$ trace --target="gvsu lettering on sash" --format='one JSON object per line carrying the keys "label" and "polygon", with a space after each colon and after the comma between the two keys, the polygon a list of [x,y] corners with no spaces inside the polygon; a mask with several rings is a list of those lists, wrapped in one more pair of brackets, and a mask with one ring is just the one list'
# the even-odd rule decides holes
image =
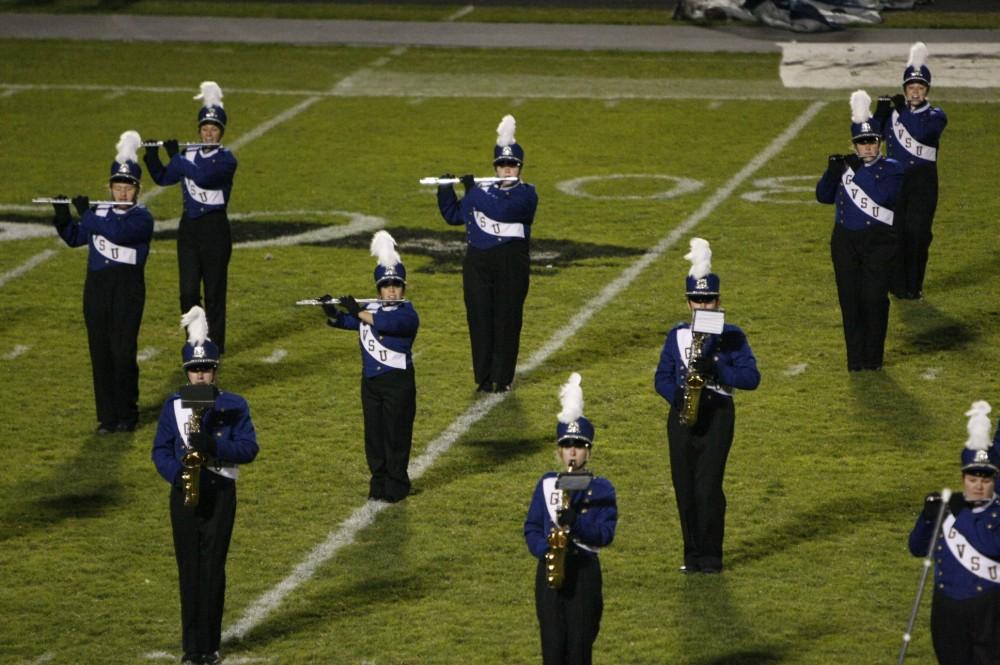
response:
{"label": "gvsu lettering on sash", "polygon": [[[197,185],[192,179],[185,177],[184,182],[187,191],[191,198],[200,203],[207,205],[216,205],[220,206],[226,204],[223,190],[212,190],[204,189]],[[195,158],[199,149],[195,148],[187,151],[184,156],[189,162],[196,163]],[[214,154],[215,150],[206,155],[209,156]]]}
{"label": "gvsu lettering on sash", "polygon": [[133,248],[117,245],[101,235],[94,235],[92,238],[93,245],[96,251],[106,258],[114,262],[132,265],[136,265],[137,261],[137,251]]}
{"label": "gvsu lettering on sash", "polygon": [[510,223],[494,220],[475,208],[472,215],[479,229],[490,235],[502,237],[525,238],[524,225],[520,223]]}
{"label": "gvsu lettering on sash", "polygon": [[931,146],[925,145],[913,137],[899,120],[898,112],[894,111],[893,118],[893,129],[896,139],[900,146],[912,155],[921,159],[932,162],[936,161],[936,157],[937,149]]}
{"label": "gvsu lettering on sash", "polygon": [[951,553],[961,566],[977,577],[996,583],[1000,583],[1000,563],[978,552],[954,526],[956,521],[954,516],[950,515],[945,519],[943,526],[945,537],[945,542]]}
{"label": "gvsu lettering on sash", "polygon": [[361,323],[359,327],[359,336],[362,349],[378,363],[402,370],[406,369],[406,354],[387,348],[379,342],[377,337],[372,330],[371,326],[365,323]]}
{"label": "gvsu lettering on sash", "polygon": [[855,172],[848,167],[842,176],[842,184],[849,199],[857,209],[869,218],[889,226],[893,226],[894,214],[892,210],[875,202],[864,189],[854,183]]}

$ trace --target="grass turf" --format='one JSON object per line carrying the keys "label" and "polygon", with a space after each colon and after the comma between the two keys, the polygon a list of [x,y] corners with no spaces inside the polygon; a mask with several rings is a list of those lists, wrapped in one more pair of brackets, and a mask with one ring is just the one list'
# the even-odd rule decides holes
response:
{"label": "grass turf", "polygon": [[[694,232],[711,240],[729,318],[746,329],[765,378],[759,391],[737,395],[738,432],[728,470],[727,573],[715,578],[679,576],[680,542],[666,456],[663,401],[652,392],[652,374],[666,330],[687,316],[681,293],[687,239],[672,247],[480,421],[415,484],[420,493],[384,512],[229,652],[279,662],[387,663],[534,662],[538,656],[532,592],[534,562],[522,544],[521,524],[536,477],[551,467],[557,389],[572,370],[583,373],[588,415],[598,428],[593,467],[617,485],[621,516],[617,540],[604,554],[606,612],[595,653],[608,663],[861,663],[887,661],[897,651],[920,567],[905,551],[905,538],[925,492],[956,483],[965,409],[973,399],[997,399],[995,332],[1000,312],[992,230],[998,198],[988,179],[998,140],[989,123],[995,112],[995,90],[976,102],[950,102],[941,167],[942,193],[924,303],[893,303],[885,372],[847,376],[827,242],[833,210],[812,202],[811,188],[831,153],[845,150],[847,91],[840,91],[790,143],[719,204]],[[36,88],[0,97],[0,109],[10,128],[2,137],[0,203],[19,204],[36,195],[101,191],[118,134],[129,127],[155,137],[194,135],[192,57],[212,54],[212,75],[228,90],[229,144],[315,94],[314,104],[242,147],[232,206],[237,242],[345,222],[343,211],[381,217],[400,239],[422,325],[417,341],[418,406],[415,457],[474,401],[457,259],[463,232],[445,227],[419,177],[447,171],[487,170],[495,123],[510,110],[529,156],[525,177],[540,189],[535,265],[522,344],[522,364],[645,250],[694,212],[810,106],[800,95],[750,101],[699,98],[594,99],[607,78],[633,78],[654,88],[665,77],[709,81],[729,67],[764,85],[776,82],[776,57],[590,54],[574,69],[574,53],[516,58],[511,76],[592,80],[576,97],[474,98],[445,86],[432,95],[364,89],[351,96],[327,95],[345,78],[387,56],[383,70],[397,78],[462,71],[485,82],[499,68],[495,54],[484,51],[307,47],[150,45],[129,71],[128,84],[164,87],[115,96],[117,44],[0,43],[0,82],[104,86],[100,91]],[[147,459],[159,406],[179,381],[175,250],[169,232],[158,235],[146,270],[148,294],[140,342],[142,427],[134,436],[96,437],[80,299],[86,257],[48,236],[2,242],[0,269],[5,274],[45,250],[57,250],[39,266],[0,285],[4,473],[0,482],[0,659],[21,662],[51,656],[55,662],[144,662],[144,653],[178,650],[177,595],[164,485]],[[229,569],[226,627],[364,501],[367,474],[362,453],[356,341],[291,303],[324,292],[370,294],[367,233],[323,244],[236,249],[231,267],[229,349],[220,385],[248,396],[263,450],[245,472]],[[567,194],[556,185],[578,177],[652,173],[694,179],[702,188],[677,198],[589,198]],[[670,185],[649,177],[592,184],[585,190],[595,197],[648,196]],[[148,203],[157,221],[177,216],[179,192],[169,189]],[[925,610],[910,651],[913,663],[932,663]],[[49,213],[10,209],[3,219],[43,229]],[[801,188],[772,191],[760,203],[743,197],[776,185]],[[288,354],[279,364],[264,360],[280,348]]]}

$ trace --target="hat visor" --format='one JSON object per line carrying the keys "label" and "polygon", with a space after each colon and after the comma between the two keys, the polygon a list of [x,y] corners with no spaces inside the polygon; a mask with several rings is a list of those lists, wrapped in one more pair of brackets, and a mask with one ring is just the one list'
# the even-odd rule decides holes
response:
{"label": "hat visor", "polygon": [[569,435],[561,437],[557,442],[557,445],[562,446],[575,446],[582,442],[589,449],[592,445],[592,440],[588,439],[585,437],[577,435]]}
{"label": "hat visor", "polygon": [[209,368],[214,369],[218,368],[219,364],[218,360],[200,359],[193,359],[183,363],[183,368],[186,370],[192,370],[204,368]]}
{"label": "hat visor", "polygon": [[132,176],[122,175],[115,175],[110,177],[109,182],[112,183],[125,183],[139,186],[140,182],[137,178]]}
{"label": "hat visor", "polygon": [[497,158],[493,162],[493,166],[515,166],[519,167],[523,166],[523,161],[519,159],[509,156],[502,156]]}
{"label": "hat visor", "polygon": [[962,467],[962,474],[989,477],[996,476],[999,471],[997,467],[991,464],[969,464]]}

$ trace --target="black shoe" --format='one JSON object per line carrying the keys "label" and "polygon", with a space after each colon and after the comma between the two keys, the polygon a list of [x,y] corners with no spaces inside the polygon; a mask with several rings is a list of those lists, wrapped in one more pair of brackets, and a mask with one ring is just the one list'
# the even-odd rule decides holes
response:
{"label": "black shoe", "polygon": [[101,423],[98,427],[95,432],[96,434],[101,436],[113,433],[116,429],[117,425],[115,424],[109,424]]}
{"label": "black shoe", "polygon": [[717,566],[703,566],[700,571],[701,573],[706,574],[719,574],[723,571],[721,566],[715,567]]}
{"label": "black shoe", "polygon": [[193,654],[185,653],[181,660],[181,665],[199,665],[202,663],[201,656],[197,654]]}
{"label": "black shoe", "polygon": [[679,572],[683,574],[693,574],[701,572],[700,568],[696,565],[692,564],[693,565],[684,564],[679,568]]}
{"label": "black shoe", "polygon": [[493,392],[498,393],[510,392],[512,389],[512,384],[506,384],[502,385],[498,383],[495,387]]}
{"label": "black shoe", "polygon": [[222,659],[218,651],[208,654],[203,654],[200,663],[203,665],[217,665],[221,663]]}
{"label": "black shoe", "polygon": [[487,381],[480,384],[477,388],[477,392],[485,393],[489,393],[494,392],[494,390],[492,382]]}
{"label": "black shoe", "polygon": [[858,365],[851,365],[847,368],[849,372],[858,372],[863,370],[864,369],[862,366]]}

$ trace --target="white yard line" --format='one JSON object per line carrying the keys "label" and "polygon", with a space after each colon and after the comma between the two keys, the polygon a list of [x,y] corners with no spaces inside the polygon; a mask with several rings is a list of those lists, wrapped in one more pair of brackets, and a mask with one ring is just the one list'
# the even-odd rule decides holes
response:
{"label": "white yard line", "polygon": [[[704,202],[702,206],[630,266],[580,309],[563,328],[555,332],[546,343],[518,368],[518,375],[531,373],[558,351],[597,313],[610,303],[648,267],[724,202],[735,189],[786,147],[817,114],[825,106],[825,102],[814,102],[790,126]],[[357,533],[373,523],[378,514],[391,504],[369,501],[357,509],[308,554],[287,576],[253,602],[236,623],[228,627],[223,634],[224,643],[243,639],[281,605],[285,598],[314,576],[317,570],[336,554],[339,549],[352,543]],[[508,397],[510,392],[482,396],[452,422],[446,430],[428,444],[427,449],[409,465],[411,479],[416,480],[477,423]]]}
{"label": "white yard line", "polygon": [[33,256],[22,264],[0,275],[0,287],[2,287],[9,281],[24,274],[53,256],[57,253],[56,250],[48,249]]}
{"label": "white yard line", "polygon": [[444,19],[445,22],[453,22],[473,12],[475,8],[474,5],[467,5]]}

